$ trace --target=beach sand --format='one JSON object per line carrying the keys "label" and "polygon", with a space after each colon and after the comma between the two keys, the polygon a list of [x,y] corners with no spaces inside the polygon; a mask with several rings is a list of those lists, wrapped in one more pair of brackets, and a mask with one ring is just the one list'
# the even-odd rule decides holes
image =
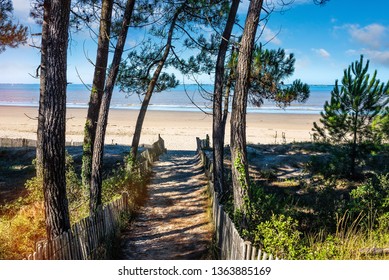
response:
{"label": "beach sand", "polygon": [[[156,140],[159,133],[164,140],[168,150],[195,150],[196,145],[195,137],[205,138],[206,133],[211,137],[212,127],[212,116],[199,112],[147,111],[140,142],[144,144],[150,144]],[[257,144],[279,143],[297,141],[311,141],[311,131],[314,121],[318,121],[320,115],[305,114],[271,114],[249,113],[247,117],[247,142]],[[19,138],[36,139],[37,115],[37,107],[22,107],[0,106],[0,138]],[[109,116],[106,139],[106,144],[117,144],[130,145],[138,112],[134,110],[118,110],[114,109],[110,111]],[[87,109],[72,109],[67,109],[67,141],[79,142],[83,141],[83,130]],[[226,131],[226,144],[229,144],[229,122]]]}

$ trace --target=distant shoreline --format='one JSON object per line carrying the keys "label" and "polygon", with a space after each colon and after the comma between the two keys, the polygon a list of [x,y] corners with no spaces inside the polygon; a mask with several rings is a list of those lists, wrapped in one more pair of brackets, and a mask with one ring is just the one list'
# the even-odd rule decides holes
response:
{"label": "distant shoreline", "polygon": [[[211,136],[212,132],[212,116],[199,112],[190,112],[184,111],[180,112],[166,111],[147,111],[140,143],[149,144],[154,143],[159,133],[166,143],[167,149],[176,150],[196,150],[195,137],[203,138],[207,134]],[[320,118],[320,114],[265,114],[257,113],[247,115],[247,142],[267,144],[299,141],[310,141],[312,124]],[[7,138],[17,138],[36,139],[37,117],[37,107],[5,106],[0,106],[0,137]],[[109,144],[116,143],[130,146],[138,112],[137,110],[126,110],[116,109],[110,111],[105,143]],[[67,141],[79,142],[83,140],[83,129],[87,112],[86,108],[68,108],[67,113]],[[226,144],[229,144],[229,121],[226,130]]]}
{"label": "distant shoreline", "polygon": [[[315,108],[303,108],[299,107],[295,108],[291,107],[287,107],[286,109],[275,108],[261,108],[263,109],[248,107],[246,112],[249,114],[289,114],[314,115],[321,114],[319,110]],[[202,111],[198,108],[194,106],[189,107],[187,106],[174,105],[170,106],[152,105],[152,104],[148,108],[149,111],[173,112],[177,112],[208,113],[212,113],[212,109],[206,108],[200,108],[204,111]],[[0,103],[0,107],[22,107],[38,108],[39,104],[11,104],[13,103],[4,104]],[[135,111],[139,111],[141,106],[130,106],[126,107],[120,106],[116,106],[110,107],[110,110],[119,110],[128,111],[126,110]],[[88,108],[87,104],[83,105],[77,105],[67,104],[66,109],[79,109],[84,110]]]}
{"label": "distant shoreline", "polygon": [[[213,85],[203,85],[208,92],[205,97],[198,91],[198,87],[194,85],[179,85],[178,87],[161,92],[154,93],[149,106],[149,111],[165,111],[180,112],[184,111],[193,112],[200,112],[200,108],[204,111],[211,113],[212,107],[212,102],[207,94],[213,93]],[[273,102],[265,100],[263,105],[259,108],[249,103],[247,109],[248,113],[271,114],[319,114],[326,100],[330,99],[330,91],[333,89],[328,86],[311,86],[311,97],[304,103],[293,102],[283,110]],[[13,86],[9,84],[0,84],[0,106],[25,107],[39,107],[39,84],[21,84]],[[112,110],[128,110],[137,111],[141,108],[142,97],[135,94],[131,95],[122,92],[117,88],[115,88],[110,105]],[[88,107],[90,93],[84,85],[74,84],[68,85],[67,98],[67,109],[75,109],[79,108],[84,109]]]}

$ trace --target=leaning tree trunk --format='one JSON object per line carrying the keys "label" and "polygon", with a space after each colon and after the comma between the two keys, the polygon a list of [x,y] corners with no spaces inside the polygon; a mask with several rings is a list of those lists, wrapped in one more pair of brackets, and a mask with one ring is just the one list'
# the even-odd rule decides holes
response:
{"label": "leaning tree trunk", "polygon": [[110,33],[113,4],[113,0],[104,0],[102,4],[98,42],[98,44],[93,81],[84,132],[83,154],[82,163],[82,182],[84,186],[90,189],[93,150],[95,135],[101,101],[104,90],[109,51]]}
{"label": "leaning tree trunk", "polygon": [[[224,71],[225,59],[233,26],[234,26],[236,15],[240,1],[241,0],[233,0],[231,6],[227,22],[222,36],[222,40],[219,49],[216,65],[215,81],[213,103],[213,172],[214,184],[216,191],[222,194],[225,192],[224,187],[224,166],[223,162],[224,158],[225,125],[223,125],[222,102],[224,78]],[[227,108],[228,110],[228,103]]]}
{"label": "leaning tree trunk", "polygon": [[234,207],[236,211],[240,211],[243,215],[242,224],[243,228],[247,226],[248,212],[248,205],[246,205],[250,198],[249,187],[249,180],[247,156],[246,145],[246,115],[247,99],[249,87],[249,80],[252,56],[259,19],[262,6],[263,0],[252,0],[250,3],[243,34],[240,44],[238,58],[236,74],[236,82],[233,100],[231,118],[231,140],[230,147],[231,151],[232,173],[232,178],[234,197]]}
{"label": "leaning tree trunk", "polygon": [[108,117],[110,103],[122,55],[132,14],[134,8],[135,0],[127,0],[126,6],[120,33],[118,37],[113,59],[108,76],[99,112],[99,116],[96,131],[92,161],[91,187],[90,206],[90,211],[91,213],[95,212],[102,202],[102,165],[104,149],[104,141]]}
{"label": "leaning tree trunk", "polygon": [[135,160],[136,162],[137,152],[139,145],[143,124],[149,103],[155,88],[157,82],[164,65],[170,52],[171,48],[172,39],[177,19],[182,10],[180,7],[174,15],[172,22],[169,29],[167,41],[163,55],[159,62],[151,80],[150,81],[137,119],[135,130],[131,146],[131,151],[130,155],[134,162]]}
{"label": "leaning tree trunk", "polygon": [[43,147],[42,136],[44,129],[44,101],[45,89],[46,67],[46,53],[48,33],[48,26],[50,6],[50,1],[45,0],[44,3],[44,10],[42,28],[42,39],[40,51],[41,51],[40,77],[40,93],[38,115],[37,142],[36,153],[36,177],[41,178],[43,175],[42,161],[43,153]]}
{"label": "leaning tree trunk", "polygon": [[44,8],[49,8],[47,36],[42,36],[42,46],[45,46],[46,53],[45,56],[44,98],[42,111],[44,120],[42,135],[42,167],[45,213],[47,237],[51,239],[70,229],[70,225],[68,209],[68,203],[66,195],[65,158],[65,135],[66,113],[66,94],[67,80],[66,76],[67,64],[67,56],[68,34],[70,7],[70,0],[54,0]]}

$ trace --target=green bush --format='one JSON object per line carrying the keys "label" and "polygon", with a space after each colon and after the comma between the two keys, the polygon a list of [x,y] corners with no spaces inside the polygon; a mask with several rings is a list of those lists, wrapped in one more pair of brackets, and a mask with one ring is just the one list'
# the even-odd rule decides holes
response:
{"label": "green bush", "polygon": [[306,255],[303,259],[314,260],[326,260],[335,259],[339,256],[340,252],[340,247],[342,243],[340,239],[330,234],[325,237],[324,240],[320,240],[323,238],[318,239],[314,237],[310,239],[310,245]]}
{"label": "green bush", "polygon": [[337,147],[333,147],[329,152],[329,154],[311,156],[310,161],[306,165],[306,170],[312,174],[316,175],[319,174],[326,178],[333,177],[339,178],[343,178],[348,177],[350,170],[350,163],[348,157],[348,146],[339,146]]}
{"label": "green bush", "polygon": [[358,214],[362,212],[366,214],[366,223],[369,223],[370,227],[372,222],[379,223],[382,225],[386,225],[389,224],[388,218],[389,208],[389,174],[385,174],[383,175],[376,175],[365,183],[359,186],[355,189],[350,192],[351,200],[349,204],[350,212]]}
{"label": "green bush", "polygon": [[302,244],[300,237],[301,233],[298,229],[298,222],[290,217],[287,217],[283,215],[275,215],[273,214],[269,220],[261,223],[257,226],[255,234],[254,243],[263,247],[264,251],[277,255],[277,257],[285,259],[297,259],[304,256],[305,248]]}

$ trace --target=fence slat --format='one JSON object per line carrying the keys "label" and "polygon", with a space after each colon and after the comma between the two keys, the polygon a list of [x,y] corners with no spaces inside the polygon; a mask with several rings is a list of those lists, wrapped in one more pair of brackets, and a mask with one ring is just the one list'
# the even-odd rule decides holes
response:
{"label": "fence slat", "polygon": [[196,137],[197,151],[198,157],[204,169],[204,172],[209,181],[208,187],[210,191],[213,209],[212,210],[213,218],[216,234],[216,239],[220,253],[221,259],[237,259],[244,260],[242,259],[252,260],[256,259],[259,260],[274,259],[273,255],[269,255],[251,244],[252,243],[246,241],[241,238],[235,226],[224,210],[222,205],[219,204],[218,197],[218,193],[214,191],[213,176],[213,165],[212,156],[209,156],[210,152],[203,150],[209,148],[209,142],[206,140],[202,140],[198,137]]}

